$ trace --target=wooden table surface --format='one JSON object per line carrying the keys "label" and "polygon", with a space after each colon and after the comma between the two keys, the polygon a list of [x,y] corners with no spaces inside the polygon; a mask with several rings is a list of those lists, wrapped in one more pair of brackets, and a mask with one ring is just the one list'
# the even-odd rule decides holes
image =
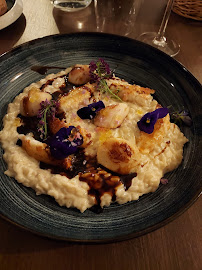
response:
{"label": "wooden table surface", "polygon": [[[0,218],[0,270],[13,269],[17,270],[32,269],[69,269],[73,270],[86,269],[126,269],[183,270],[197,270],[202,269],[202,239],[201,229],[202,221],[201,216],[202,198],[199,198],[188,210],[175,220],[163,227],[153,232],[138,238],[116,243],[104,244],[79,244],[47,239],[23,230]],[[65,13],[53,8],[49,0],[24,0],[23,13],[15,23],[0,31],[0,54],[18,45],[31,40],[53,34],[89,31],[108,32],[130,37],[135,39],[141,32],[157,30],[161,21],[166,2],[165,0],[113,0],[103,0],[93,1],[89,7],[82,11],[74,13]],[[202,83],[202,22],[186,19],[173,13],[172,12],[167,29],[167,35],[172,38],[181,45],[181,51],[175,58],[180,62]]]}

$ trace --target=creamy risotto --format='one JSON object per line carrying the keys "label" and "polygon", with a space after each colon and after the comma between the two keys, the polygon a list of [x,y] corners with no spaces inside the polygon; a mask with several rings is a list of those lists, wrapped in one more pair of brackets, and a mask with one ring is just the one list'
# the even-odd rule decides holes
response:
{"label": "creamy risotto", "polygon": [[[4,118],[4,127],[0,134],[0,139],[4,152],[3,156],[8,166],[5,174],[16,179],[20,183],[35,190],[37,194],[47,194],[55,198],[60,206],[75,207],[82,212],[91,207],[97,205],[102,208],[116,201],[121,204],[138,199],[141,195],[156,191],[164,174],[177,168],[183,159],[183,145],[188,141],[178,127],[170,121],[169,114],[152,96],[154,90],[130,84],[112,74],[106,69],[105,75],[99,73],[98,62],[90,64],[90,70],[88,65],[77,65],[55,74],[51,74],[39,81],[30,85],[9,104],[7,113]],[[105,66],[101,60],[101,67]]]}

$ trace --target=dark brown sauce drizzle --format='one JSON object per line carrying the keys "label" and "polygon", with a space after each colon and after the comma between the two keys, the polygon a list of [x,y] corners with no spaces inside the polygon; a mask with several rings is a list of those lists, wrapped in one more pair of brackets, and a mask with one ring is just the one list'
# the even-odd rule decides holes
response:
{"label": "dark brown sauce drizzle", "polygon": [[[55,79],[60,78],[64,78],[65,81],[63,85],[61,85],[59,89],[61,89],[55,93],[60,93],[62,95],[67,94],[75,87],[76,87],[75,85],[70,83],[68,80],[68,75],[65,74],[65,75],[60,76],[53,79],[48,80],[45,84],[43,84],[40,88],[41,91],[45,91],[44,90],[48,85],[52,85],[52,83],[53,83]],[[52,95],[54,96],[54,92]]]}
{"label": "dark brown sauce drizzle", "polygon": [[23,134],[25,135],[31,132],[32,133],[33,133],[35,139],[39,141],[41,141],[40,135],[37,129],[37,127],[39,119],[36,117],[27,117],[20,115],[19,113],[18,118],[20,118],[22,125],[18,127],[17,126],[17,131],[19,134]]}
{"label": "dark brown sauce drizzle", "polygon": [[46,164],[42,162],[40,162],[40,168],[43,169],[50,169],[52,174],[60,174],[65,176],[70,179],[74,178],[80,172],[84,172],[86,169],[86,164],[87,162],[85,158],[84,152],[81,150],[79,151],[73,155],[72,162],[72,166],[68,169],[62,168],[57,166],[49,165],[51,164]]}
{"label": "dark brown sauce drizzle", "polygon": [[[138,175],[134,173],[126,175],[122,175],[115,173],[111,171],[99,164],[97,162],[95,158],[90,158],[85,156],[84,152],[81,148],[78,152],[73,155],[72,162],[72,166],[68,169],[43,163],[44,162],[40,162],[40,168],[45,170],[50,169],[52,174],[60,174],[67,177],[67,178],[71,179],[77,175],[79,175],[79,180],[87,183],[89,187],[88,194],[95,197],[96,205],[91,210],[97,213],[101,212],[103,210],[100,206],[101,198],[106,192],[112,196],[112,200],[115,201],[117,196],[115,195],[117,187],[123,183],[125,190],[128,190],[132,183],[132,179]],[[18,116],[23,124],[17,128],[17,132],[21,134],[25,134],[32,132],[36,140],[41,141],[40,135],[36,128],[38,121],[37,117],[27,117],[20,115]],[[21,142],[18,140],[17,145],[21,146]],[[49,136],[51,135],[49,132]]]}
{"label": "dark brown sauce drizzle", "polygon": [[[44,91],[47,86],[52,84],[53,83],[55,79],[60,78],[64,78],[64,84],[60,86],[59,90],[55,92],[51,95],[54,97],[52,98],[56,100],[61,96],[67,95],[76,87],[78,87],[78,85],[75,85],[69,82],[68,79],[68,74],[64,74],[66,75],[59,76],[55,78],[49,80],[40,87],[40,90],[43,91]],[[94,96],[94,94],[90,88],[84,85],[83,88],[88,91],[89,91],[90,95],[89,100],[93,98]],[[37,67],[42,68],[48,68],[45,66],[35,66],[30,69]],[[96,102],[96,100],[94,97],[93,102]],[[55,67],[47,67],[50,68],[57,68]]]}
{"label": "dark brown sauce drizzle", "polygon": [[[68,81],[68,74],[66,74],[49,80],[39,88],[42,92],[46,86],[51,85],[56,78],[60,78],[64,77],[65,81],[64,85],[61,86],[60,89],[61,90],[63,94],[68,94],[73,88],[78,86],[78,85],[76,86]],[[36,72],[42,75],[45,75],[49,69],[66,69],[65,67],[49,66],[33,66],[32,65],[31,70]],[[94,96],[92,92],[89,88],[86,87],[86,88],[90,93],[90,98],[92,98]],[[94,102],[96,102],[95,98],[93,101]]]}
{"label": "dark brown sauce drizzle", "polygon": [[52,84],[54,80],[55,79],[51,79],[49,80],[39,88],[41,89],[39,90],[43,91],[46,86],[51,85],[52,85]]}
{"label": "dark brown sauce drizzle", "polygon": [[28,110],[28,106],[29,98],[28,97],[24,97],[23,100],[23,108],[26,113]]}
{"label": "dark brown sauce drizzle", "polygon": [[64,77],[65,83],[65,84],[60,87],[60,90],[64,93],[69,94],[67,93],[71,92],[72,88],[73,90],[75,86],[76,88],[76,86],[68,81],[68,75],[64,75],[62,76],[61,77],[61,78]]}
{"label": "dark brown sauce drizzle", "polygon": [[[32,65],[31,70],[36,72],[42,75],[45,75],[49,69],[59,69],[64,70],[67,68],[65,67],[49,66],[33,66]],[[60,78],[64,77],[65,81],[65,84],[59,88],[62,90],[62,91],[67,93],[68,92],[76,85],[71,84],[68,80],[68,75],[63,75],[58,77],[60,77]],[[51,85],[52,83],[56,78],[49,80],[44,84],[42,85],[40,89],[43,91],[43,90],[47,85]]]}
{"label": "dark brown sauce drizzle", "polygon": [[116,201],[116,191],[117,187],[123,184],[126,191],[128,190],[132,183],[132,179],[137,176],[137,173],[133,173],[126,175],[121,175],[111,171],[99,164],[97,162],[95,158],[89,158],[85,156],[84,151],[81,150],[74,154],[72,162],[72,167],[68,170],[54,166],[42,163],[40,163],[40,169],[50,169],[52,174],[59,174],[65,176],[70,179],[79,174],[79,180],[87,183],[89,187],[88,194],[94,197],[96,201],[96,205],[91,210],[98,213],[102,211],[102,209],[100,206],[101,201],[101,197],[106,193],[112,196],[112,201]]}
{"label": "dark brown sauce drizzle", "polygon": [[66,69],[65,67],[61,67],[49,66],[33,66],[32,65],[31,70],[36,72],[42,75],[45,75],[49,69],[64,69],[62,70]]}
{"label": "dark brown sauce drizzle", "polygon": [[[52,174],[59,174],[71,179],[77,175],[79,175],[79,180],[87,183],[89,187],[88,194],[94,197],[96,201],[96,205],[91,208],[92,211],[98,213],[102,212],[102,209],[100,205],[101,201],[101,197],[106,193],[110,194],[112,197],[112,201],[116,201],[116,190],[119,185],[123,184],[125,189],[128,190],[132,183],[132,179],[138,175],[133,173],[126,175],[122,175],[115,173],[111,171],[99,164],[95,158],[89,158],[85,156],[84,152],[81,148],[78,152],[73,155],[72,162],[72,166],[68,169],[43,163],[44,162],[40,162],[40,168],[45,170],[50,169]],[[37,126],[39,119],[36,117],[27,117],[20,115],[17,116],[21,119],[22,125],[16,129],[19,134],[25,134],[32,132],[36,140],[41,141],[40,135],[37,130]],[[68,95],[69,93],[75,86],[68,82],[68,75],[63,75],[59,77],[64,77],[65,82],[60,88],[60,90],[52,94],[53,99],[57,100],[60,96],[64,95]],[[47,72],[48,69],[53,68],[60,68],[58,67],[35,66],[30,69],[39,72]],[[43,91],[45,87],[53,83],[54,79],[49,79],[46,83],[42,85],[40,89]],[[84,86],[84,88],[90,92],[90,99],[94,96],[90,88]],[[62,114],[58,116],[60,120],[66,116]],[[19,139],[16,144],[20,146],[23,145]],[[51,136],[50,131],[48,131],[48,136]]]}

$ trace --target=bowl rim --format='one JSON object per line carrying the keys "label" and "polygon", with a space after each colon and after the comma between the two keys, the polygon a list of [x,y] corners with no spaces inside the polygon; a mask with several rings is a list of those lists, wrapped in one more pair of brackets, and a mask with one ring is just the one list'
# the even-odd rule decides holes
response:
{"label": "bowl rim", "polygon": [[22,0],[15,0],[14,4],[11,9],[6,12],[6,13],[1,16],[0,17],[0,30],[4,29],[5,28],[10,25],[18,19],[22,13],[23,9],[23,4]]}

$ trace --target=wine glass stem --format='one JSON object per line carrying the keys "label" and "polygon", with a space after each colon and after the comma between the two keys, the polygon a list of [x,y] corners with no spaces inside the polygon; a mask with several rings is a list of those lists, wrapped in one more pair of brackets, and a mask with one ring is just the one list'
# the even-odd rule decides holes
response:
{"label": "wine glass stem", "polygon": [[155,37],[156,41],[161,41],[166,38],[164,36],[166,30],[167,24],[169,19],[173,4],[174,0],[168,0],[168,1],[165,12],[164,11],[164,15],[159,29],[156,39]]}

